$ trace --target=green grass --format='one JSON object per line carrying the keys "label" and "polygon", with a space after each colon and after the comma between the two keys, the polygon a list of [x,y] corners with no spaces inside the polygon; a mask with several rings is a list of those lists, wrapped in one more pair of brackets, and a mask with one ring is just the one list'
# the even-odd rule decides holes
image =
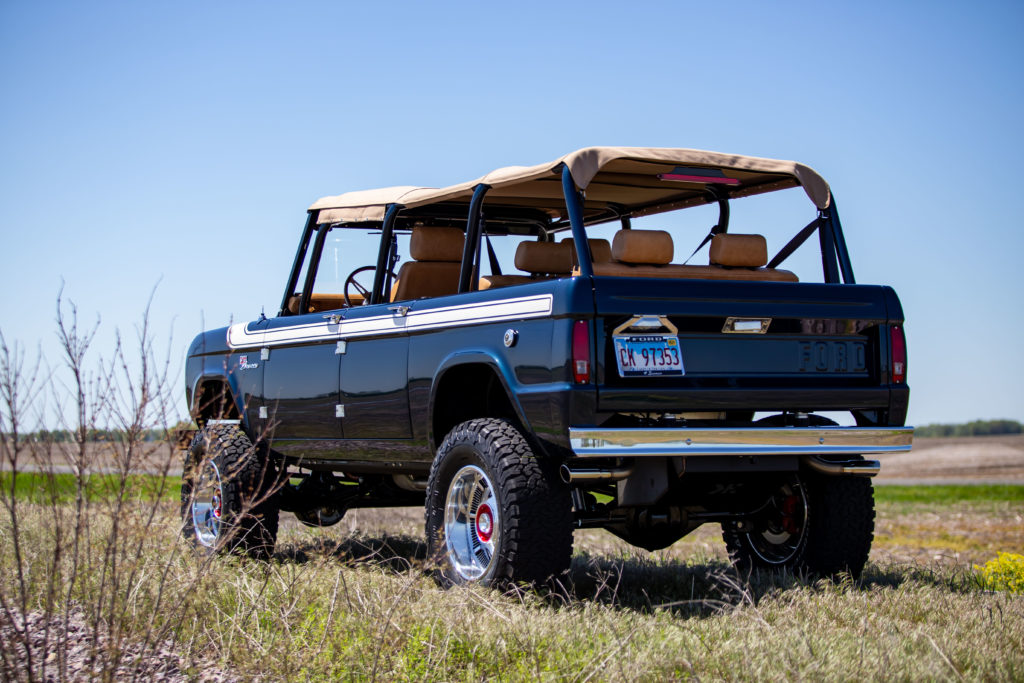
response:
{"label": "green grass", "polygon": [[[878,503],[907,503],[933,505],[944,505],[960,503],[1024,503],[1024,485],[969,485],[884,485],[875,487],[875,498]],[[73,474],[61,473],[19,472],[17,479],[16,494],[20,500],[31,502],[49,502],[56,497],[56,502],[69,502],[75,499],[76,479]],[[156,475],[134,474],[128,477],[129,494],[140,494],[149,501],[162,488],[161,500],[176,500],[181,482],[180,477],[172,476],[164,478]],[[111,498],[118,491],[119,479],[117,475],[94,474],[87,477],[87,496],[93,501]],[[0,470],[0,487],[9,492],[12,473]]]}
{"label": "green grass", "polygon": [[[0,490],[9,495],[14,480],[14,493],[18,500],[23,502],[65,504],[75,501],[77,493],[77,479],[75,475],[66,473],[18,472],[15,480],[12,472],[0,470]],[[125,489],[127,498],[151,501],[157,499],[164,501],[178,501],[180,494],[181,478],[176,476],[163,477],[154,475],[134,474],[127,476]],[[90,474],[85,479],[86,499],[91,502],[110,502],[116,497],[121,486],[120,476],[112,474]]]}
{"label": "green grass", "polygon": [[[20,562],[12,552],[0,553],[0,595],[15,606],[24,594],[29,611],[85,611],[90,624],[114,626],[125,647],[144,642],[153,650],[176,652],[187,677],[225,674],[244,680],[517,680],[632,681],[700,679],[785,680],[800,679],[1011,680],[1024,678],[1024,599],[1004,592],[987,593],[971,567],[894,562],[883,555],[869,564],[862,581],[813,581],[790,575],[739,577],[721,556],[681,545],[656,553],[605,546],[607,536],[579,533],[572,568],[558,590],[498,593],[477,587],[442,590],[432,581],[418,510],[357,511],[333,528],[315,530],[285,524],[272,562],[196,555],[180,540],[176,509],[178,478],[169,478],[159,501],[153,498],[159,478],[138,475],[127,486],[152,504],[126,504],[136,514],[125,515],[108,505],[91,506],[78,560],[73,566],[74,505],[49,502],[48,489],[63,500],[73,501],[74,476],[18,475]],[[878,487],[877,491],[898,530],[925,531],[936,544],[950,543],[934,533],[961,524],[964,507],[980,520],[1010,524],[1015,516],[992,517],[981,501],[1000,499],[1002,508],[1017,509],[1021,487]],[[90,500],[112,500],[114,477],[92,477],[87,488]],[[95,678],[111,677],[120,650],[107,648],[97,654]],[[8,549],[15,534],[12,520],[0,508],[0,536]],[[919,526],[920,509],[935,519],[934,529]],[[1,473],[0,484],[10,487],[10,473]]]}
{"label": "green grass", "polygon": [[[276,559],[266,564],[233,557],[195,557],[175,538],[174,517],[170,512],[151,525],[125,531],[121,572],[133,571],[134,580],[101,589],[107,527],[101,515],[94,516],[83,570],[69,594],[72,604],[99,609],[127,643],[138,642],[152,629],[167,648],[181,656],[192,676],[212,668],[243,680],[519,680],[630,681],[699,679],[784,680],[792,679],[1011,680],[1024,676],[1024,601],[1004,593],[985,594],[968,571],[872,563],[861,582],[815,582],[788,575],[745,579],[732,573],[722,561],[699,557],[683,560],[633,551],[613,558],[579,548],[562,590],[499,593],[477,587],[442,590],[431,580],[420,539],[398,536],[368,536],[339,525],[312,542],[310,532],[292,527],[283,533]],[[35,604],[45,596],[45,581],[53,557],[52,514],[40,507],[22,516],[23,560]],[[12,557],[0,557],[0,587],[9,597],[17,592]],[[108,616],[102,604],[115,598],[118,609]],[[101,652],[99,664],[105,667],[112,651]]]}
{"label": "green grass", "polygon": [[1020,485],[921,485],[915,486],[893,485],[883,485],[874,487],[876,501],[880,503],[912,503],[934,505],[945,505],[961,503],[1024,503],[1024,486]]}

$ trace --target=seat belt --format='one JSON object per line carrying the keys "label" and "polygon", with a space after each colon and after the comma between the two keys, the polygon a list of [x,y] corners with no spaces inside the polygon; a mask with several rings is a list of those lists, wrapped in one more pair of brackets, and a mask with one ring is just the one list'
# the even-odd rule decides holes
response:
{"label": "seat belt", "polygon": [[768,263],[765,267],[774,269],[779,265],[807,240],[821,225],[824,219],[820,214],[819,217],[813,220],[791,239]]}
{"label": "seat belt", "polygon": [[717,223],[700,243],[687,259],[684,261],[683,265],[685,265],[717,234],[722,234],[723,231]]}
{"label": "seat belt", "polygon": [[488,256],[491,272],[491,274],[500,276],[502,274],[500,264],[488,235],[485,233],[484,237],[487,249]]}
{"label": "seat belt", "polygon": [[729,216],[729,209],[727,196],[719,194],[719,192],[710,187],[706,187],[704,192],[719,204],[719,220],[717,224],[712,227],[710,231],[688,258],[684,261],[683,265],[686,265],[715,235],[724,233],[728,230]]}

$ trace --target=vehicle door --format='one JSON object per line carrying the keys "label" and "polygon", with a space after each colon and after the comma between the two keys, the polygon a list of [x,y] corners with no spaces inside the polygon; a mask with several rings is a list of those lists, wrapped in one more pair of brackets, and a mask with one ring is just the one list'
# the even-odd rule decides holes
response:
{"label": "vehicle door", "polygon": [[302,273],[294,279],[308,295],[296,291],[281,315],[269,321],[266,329],[263,355],[265,364],[263,399],[267,426],[272,435],[275,449],[308,457],[314,451],[318,457],[332,457],[331,452],[339,448],[344,432],[339,405],[338,378],[341,355],[338,348],[344,299],[342,291],[346,271],[345,254],[351,247],[352,234],[325,226],[316,226],[316,235],[313,247],[301,265]]}
{"label": "vehicle door", "polygon": [[[280,317],[268,321],[263,350],[264,376],[263,400],[266,427],[272,435],[274,447],[280,450],[311,446],[310,441],[335,441],[343,438],[343,428],[338,409],[339,401],[337,380],[340,356],[337,352],[340,324],[331,320],[330,313],[315,312],[303,315]],[[333,444],[321,444],[322,449]]]}
{"label": "vehicle door", "polygon": [[345,310],[342,325],[339,380],[345,440],[408,439],[412,436],[410,424],[408,394],[408,340],[404,307],[380,304],[355,307]]}

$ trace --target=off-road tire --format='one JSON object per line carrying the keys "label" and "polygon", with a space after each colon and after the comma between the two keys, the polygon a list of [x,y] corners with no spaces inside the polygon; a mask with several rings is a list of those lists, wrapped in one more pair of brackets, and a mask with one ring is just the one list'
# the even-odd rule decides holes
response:
{"label": "off-road tire", "polygon": [[731,561],[741,574],[748,574],[755,570],[770,570],[787,569],[799,574],[833,578],[845,573],[855,579],[859,578],[868,558],[873,538],[875,516],[873,490],[870,479],[856,476],[831,476],[801,471],[799,478],[807,499],[806,532],[796,553],[785,562],[771,564],[764,561],[752,548],[748,533],[732,530],[723,525],[723,535]]}
{"label": "off-road tire", "polygon": [[[436,577],[442,585],[474,582],[497,587],[511,583],[542,584],[563,573],[570,565],[573,536],[573,515],[569,489],[559,478],[556,464],[537,456],[524,436],[505,419],[482,418],[460,423],[447,434],[433,461],[428,481],[425,520],[428,556],[437,566]],[[484,573],[475,579],[468,579],[455,570],[445,536],[445,515],[449,489],[455,476],[467,466],[477,467],[485,473],[493,487],[497,505],[497,539],[491,561]]]}
{"label": "off-road tire", "polygon": [[[247,435],[236,425],[207,425],[194,436],[185,457],[181,491],[182,531],[184,538],[202,552],[224,553],[229,552],[244,554],[257,559],[267,559],[272,555],[278,530],[279,516],[278,504],[272,490],[276,477],[276,469],[271,461],[252,443]],[[205,544],[200,541],[193,521],[192,504],[200,470],[206,462],[214,463],[221,476],[220,533],[213,543]]]}

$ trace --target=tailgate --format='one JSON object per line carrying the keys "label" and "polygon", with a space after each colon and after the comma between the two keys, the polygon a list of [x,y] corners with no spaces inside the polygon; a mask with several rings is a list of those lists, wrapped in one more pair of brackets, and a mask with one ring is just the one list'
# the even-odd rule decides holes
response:
{"label": "tailgate", "polygon": [[[879,286],[597,277],[595,283],[597,377],[599,410],[619,412],[757,410],[860,410],[886,407],[889,402],[886,337],[888,288]],[[672,349],[678,349],[681,368]]]}

